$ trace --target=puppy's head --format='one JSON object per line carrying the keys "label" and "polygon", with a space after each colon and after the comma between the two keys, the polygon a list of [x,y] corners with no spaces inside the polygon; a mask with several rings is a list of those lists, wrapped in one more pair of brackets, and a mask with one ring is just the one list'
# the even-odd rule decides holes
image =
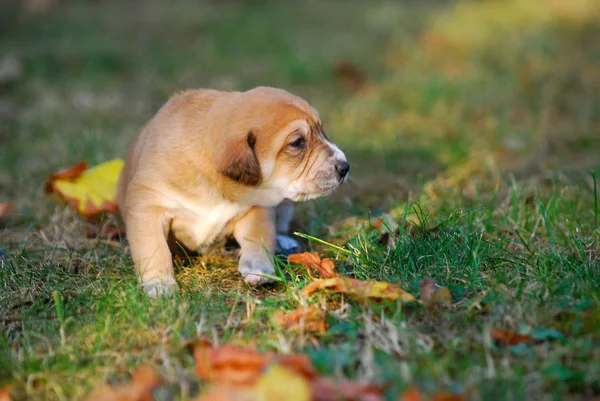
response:
{"label": "puppy's head", "polygon": [[253,192],[261,196],[260,204],[267,206],[276,204],[286,198],[296,201],[312,199],[329,193],[346,180],[350,166],[343,152],[326,137],[322,123],[315,109],[302,99],[280,89],[260,87],[246,92],[234,94],[225,117],[225,136],[221,139],[216,156],[219,173],[245,188],[246,192]]}

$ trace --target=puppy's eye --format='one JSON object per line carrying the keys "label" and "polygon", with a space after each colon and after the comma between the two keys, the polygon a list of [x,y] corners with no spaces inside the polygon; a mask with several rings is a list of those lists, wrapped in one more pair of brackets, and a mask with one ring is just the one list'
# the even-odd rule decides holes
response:
{"label": "puppy's eye", "polygon": [[299,137],[299,138],[289,144],[290,147],[298,149],[304,148],[306,142],[304,137]]}

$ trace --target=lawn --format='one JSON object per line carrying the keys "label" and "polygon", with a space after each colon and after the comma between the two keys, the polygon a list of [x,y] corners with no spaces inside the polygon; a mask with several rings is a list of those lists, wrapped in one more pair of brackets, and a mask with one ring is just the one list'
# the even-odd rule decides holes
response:
{"label": "lawn", "polygon": [[[0,43],[0,202],[12,203],[12,211],[0,221],[0,388],[10,384],[13,399],[79,400],[104,383],[125,383],[139,365],[150,363],[166,381],[154,392],[155,400],[185,400],[203,393],[207,384],[196,376],[189,345],[201,339],[275,352],[307,354],[319,375],[385,385],[384,399],[395,400],[411,385],[427,396],[446,391],[470,400],[589,400],[600,396],[600,30],[600,3],[594,0],[398,1],[157,1],[51,1],[49,7],[9,15],[11,1],[3,3]],[[137,286],[126,244],[85,237],[86,222],[70,208],[51,201],[42,190],[49,173],[83,160],[93,165],[124,155],[133,136],[171,94],[188,86],[242,90],[259,85],[282,87],[304,97],[319,110],[329,137],[345,151],[352,166],[350,181],[334,195],[298,206],[295,225],[307,248],[334,260],[339,274],[358,279],[390,282],[419,298],[421,281],[428,278],[451,292],[452,305],[428,308],[420,304],[362,301],[326,290],[307,297],[302,290],[311,280],[304,267],[279,259],[278,284],[249,289],[238,274],[233,259],[216,254],[178,264],[176,277],[183,290],[179,297],[149,300]],[[328,329],[323,335],[283,330],[272,317],[277,310],[290,311],[310,304],[325,312]],[[511,346],[496,340],[494,328],[533,336],[533,340]]]}

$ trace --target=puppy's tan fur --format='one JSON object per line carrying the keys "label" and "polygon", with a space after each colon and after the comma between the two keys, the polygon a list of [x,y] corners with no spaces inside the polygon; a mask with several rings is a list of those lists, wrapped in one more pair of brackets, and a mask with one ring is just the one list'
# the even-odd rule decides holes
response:
{"label": "puppy's tan fur", "polygon": [[[131,145],[119,182],[118,199],[136,269],[149,295],[158,295],[177,288],[173,273],[172,256],[168,241],[171,236],[188,249],[202,252],[232,233],[241,246],[239,270],[249,284],[258,284],[269,280],[263,274],[273,274],[274,270],[265,251],[274,252],[276,228],[286,231],[291,217],[291,202],[315,198],[331,191],[344,181],[348,167],[344,154],[326,138],[317,112],[304,100],[280,89],[260,87],[246,92],[224,92],[213,90],[192,90],[173,96],[146,125]],[[346,165],[346,172],[340,173],[340,165]]]}

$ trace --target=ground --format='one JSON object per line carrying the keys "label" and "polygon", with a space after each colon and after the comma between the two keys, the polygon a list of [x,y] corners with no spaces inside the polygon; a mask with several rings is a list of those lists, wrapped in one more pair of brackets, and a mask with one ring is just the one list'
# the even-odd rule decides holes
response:
{"label": "ground", "polygon": [[[393,400],[411,384],[427,395],[446,390],[470,399],[590,399],[600,396],[600,235],[597,178],[600,166],[600,6],[595,0],[573,0],[431,1],[198,2],[193,1],[128,3],[115,1],[29,2],[43,6],[17,13],[16,1],[4,3],[0,51],[0,202],[10,202],[14,208],[0,223],[0,387],[11,384],[14,399],[79,400],[102,383],[126,381],[136,367],[149,361],[168,381],[155,394],[157,399],[186,399],[205,388],[193,372],[193,360],[186,345],[202,336],[216,342],[256,347],[260,350],[307,353],[320,374],[386,384],[386,399]],[[85,238],[85,222],[68,207],[54,203],[43,194],[43,184],[49,173],[82,160],[92,164],[123,156],[134,134],[171,94],[187,86],[242,90],[258,85],[280,86],[308,99],[320,112],[328,134],[346,153],[352,166],[350,182],[334,196],[299,206],[296,229],[310,237],[306,246],[334,259],[339,272],[349,277],[392,282],[418,297],[420,281],[428,277],[452,292],[452,307],[430,310],[418,305],[360,302],[326,291],[306,298],[301,289],[311,280],[303,267],[281,260],[277,285],[252,290],[243,283],[231,258],[193,259],[176,270],[183,295],[168,299],[147,299],[137,287],[126,245]],[[271,318],[275,310],[291,310],[312,303],[326,312],[329,331],[319,337],[283,331]],[[532,334],[539,342],[506,347],[492,340],[491,328]],[[401,229],[381,240],[391,221]]]}

